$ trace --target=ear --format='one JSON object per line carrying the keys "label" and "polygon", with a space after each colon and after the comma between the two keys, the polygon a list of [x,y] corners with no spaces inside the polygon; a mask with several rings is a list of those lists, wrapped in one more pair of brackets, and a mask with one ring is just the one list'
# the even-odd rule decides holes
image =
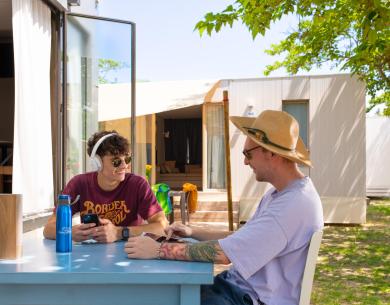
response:
{"label": "ear", "polygon": [[272,153],[272,157],[270,157],[278,163],[276,164],[280,164],[285,165],[285,164],[290,162],[290,160],[288,160],[288,159],[281,156],[275,153]]}
{"label": "ear", "polygon": [[258,149],[262,150],[262,153],[268,157],[270,157],[270,158],[275,156],[279,156],[278,155],[272,152],[271,151],[261,147]]}
{"label": "ear", "polygon": [[277,154],[268,150],[264,150],[264,154],[266,154],[266,158],[270,161],[275,161],[280,162],[284,160],[281,160],[285,158],[283,158]]}

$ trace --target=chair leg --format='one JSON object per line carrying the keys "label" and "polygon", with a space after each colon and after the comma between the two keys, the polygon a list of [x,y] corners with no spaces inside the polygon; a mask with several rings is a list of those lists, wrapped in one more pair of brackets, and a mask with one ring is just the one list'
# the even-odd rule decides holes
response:
{"label": "chair leg", "polygon": [[188,202],[189,195],[190,195],[188,191],[185,195],[185,206],[186,218],[189,225],[190,220],[190,216]]}
{"label": "chair leg", "polygon": [[167,215],[168,217],[167,216],[170,225],[171,224],[174,222],[174,197],[169,194],[169,197],[171,202],[172,208],[171,213]]}
{"label": "chair leg", "polygon": [[183,224],[186,224],[186,214],[187,210],[186,197],[186,193],[182,192],[180,198],[180,203],[181,219]]}
{"label": "chair leg", "polygon": [[174,221],[174,211],[172,208],[172,212],[169,214],[168,215],[169,224],[172,224]]}

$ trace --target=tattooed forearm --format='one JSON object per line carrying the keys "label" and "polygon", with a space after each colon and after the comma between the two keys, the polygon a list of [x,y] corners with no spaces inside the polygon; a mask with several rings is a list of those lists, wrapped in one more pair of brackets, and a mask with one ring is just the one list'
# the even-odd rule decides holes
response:
{"label": "tattooed forearm", "polygon": [[188,260],[187,256],[186,255],[186,249],[187,245],[183,243],[168,243],[164,242],[161,246],[160,251],[160,256],[158,256],[162,259],[181,260]]}
{"label": "tattooed forearm", "polygon": [[194,243],[165,243],[161,246],[160,253],[160,258],[163,259],[184,260],[191,261],[203,261],[226,264],[230,263],[229,259],[225,255],[218,242],[219,241],[209,241]]}
{"label": "tattooed forearm", "polygon": [[222,251],[219,245],[218,241],[205,241],[207,242],[202,242],[191,244],[188,245],[187,250],[188,256],[191,260],[196,261],[202,261],[215,262],[216,259],[219,253],[219,251]]}

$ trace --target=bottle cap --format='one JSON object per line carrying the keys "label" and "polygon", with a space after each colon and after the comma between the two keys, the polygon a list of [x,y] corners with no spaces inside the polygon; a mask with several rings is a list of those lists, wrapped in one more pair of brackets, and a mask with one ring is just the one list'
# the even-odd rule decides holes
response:
{"label": "bottle cap", "polygon": [[65,194],[60,194],[59,196],[58,194],[58,199],[61,200],[65,200],[69,202],[70,200],[70,196]]}

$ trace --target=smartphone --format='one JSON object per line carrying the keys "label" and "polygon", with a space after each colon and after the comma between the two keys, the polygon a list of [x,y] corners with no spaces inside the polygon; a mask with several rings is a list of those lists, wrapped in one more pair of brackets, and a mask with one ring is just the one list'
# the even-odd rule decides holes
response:
{"label": "smartphone", "polygon": [[166,236],[158,235],[157,235],[153,233],[145,232],[141,235],[146,236],[147,236],[151,238],[160,243],[164,241],[167,242],[172,242],[177,243],[184,242],[184,241],[178,238],[174,238],[172,237],[168,240],[167,241]]}
{"label": "smartphone", "polygon": [[92,213],[86,214],[85,214],[81,216],[81,222],[85,224],[90,223],[95,223],[97,227],[98,226],[100,225],[99,219],[97,214]]}

